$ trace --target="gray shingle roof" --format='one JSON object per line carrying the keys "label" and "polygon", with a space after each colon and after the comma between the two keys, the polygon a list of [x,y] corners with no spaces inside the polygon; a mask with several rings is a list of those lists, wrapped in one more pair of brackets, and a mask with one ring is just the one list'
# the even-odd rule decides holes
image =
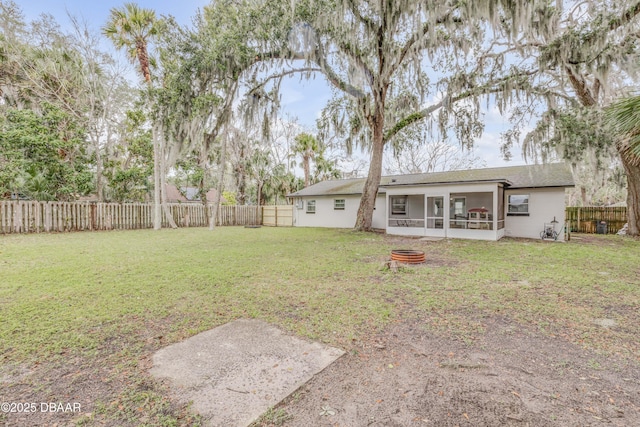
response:
{"label": "gray shingle roof", "polygon": [[[574,185],[573,175],[568,165],[564,163],[554,163],[543,165],[531,165],[452,171],[421,174],[413,174],[389,176],[382,176],[379,192],[384,193],[386,187],[410,185],[431,185],[478,182],[504,182],[508,188],[573,187]],[[289,195],[290,197],[305,196],[344,195],[361,194],[365,182],[364,178],[342,180],[334,180],[321,182]]]}

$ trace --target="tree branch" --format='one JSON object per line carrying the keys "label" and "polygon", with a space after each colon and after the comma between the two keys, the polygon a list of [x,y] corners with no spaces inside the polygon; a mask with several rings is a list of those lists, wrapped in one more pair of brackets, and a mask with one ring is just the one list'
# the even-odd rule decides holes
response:
{"label": "tree branch", "polygon": [[[402,64],[406,56],[416,43],[420,40],[427,35],[431,28],[430,23],[425,23],[421,31],[414,33],[406,42],[400,52],[400,54],[395,62],[391,68],[391,74],[395,71],[400,64]],[[450,17],[457,4],[454,4],[452,8],[442,16],[435,21],[436,25],[444,24]],[[453,21],[459,23],[462,21],[458,18],[454,18]]]}
{"label": "tree branch", "polygon": [[565,69],[568,75],[571,85],[576,92],[576,94],[582,105],[587,107],[595,105],[596,101],[590,91],[584,78],[584,77],[576,75],[570,67],[566,66]]}
{"label": "tree branch", "polygon": [[448,94],[440,101],[420,111],[410,114],[398,122],[384,134],[384,143],[388,141],[404,128],[425,118],[434,112],[443,107],[474,96],[498,93],[504,91],[503,85],[509,81],[520,80],[521,83],[528,83],[528,77],[538,72],[538,70],[533,70],[508,76],[493,82],[488,83],[484,85],[473,88],[454,96]]}
{"label": "tree branch", "polygon": [[269,52],[256,55],[255,62],[261,62],[271,60],[299,60],[315,62],[321,71],[332,85],[351,96],[358,99],[366,98],[366,95],[363,91],[341,79],[326,61],[319,46],[318,45],[313,55],[309,56],[301,53],[289,52]]}
{"label": "tree branch", "polygon": [[259,84],[252,88],[247,92],[248,95],[252,95],[259,89],[264,87],[268,82],[272,80],[281,78],[290,75],[298,73],[303,73],[322,72],[321,68],[313,67],[307,67],[303,68],[298,68],[290,70],[284,71],[280,73],[268,76],[265,80],[261,81]]}
{"label": "tree branch", "polygon": [[370,31],[375,31],[375,23],[371,20],[362,15],[358,9],[356,2],[352,0],[346,0],[347,5],[354,16],[354,17]]}
{"label": "tree branch", "polygon": [[620,17],[614,18],[609,21],[608,30],[614,30],[627,23],[631,21],[636,15],[640,14],[640,1],[636,1],[633,5],[626,10]]}

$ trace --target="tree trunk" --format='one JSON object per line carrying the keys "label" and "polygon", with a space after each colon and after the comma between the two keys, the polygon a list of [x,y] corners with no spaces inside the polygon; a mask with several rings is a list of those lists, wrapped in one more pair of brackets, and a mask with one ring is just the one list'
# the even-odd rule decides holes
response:
{"label": "tree trunk", "polygon": [[621,160],[626,173],[627,181],[627,205],[628,227],[627,235],[636,236],[640,236],[640,164],[631,161],[623,154],[621,156]]}
{"label": "tree trunk", "polygon": [[222,136],[222,144],[221,148],[219,165],[218,186],[212,211],[209,226],[209,230],[214,230],[218,211],[221,203],[221,199],[224,188],[224,179],[227,159],[226,159],[228,139],[228,129],[225,128],[224,133]]}
{"label": "tree trunk", "polygon": [[243,166],[238,164],[234,169],[235,174],[235,179],[237,191],[237,204],[242,205],[246,205],[246,174]]}
{"label": "tree trunk", "polygon": [[162,209],[170,227],[174,229],[178,228],[170,211],[167,203],[166,192],[166,161],[165,154],[164,145],[161,140],[159,144],[160,160],[160,170],[161,192],[161,201]]}
{"label": "tree trunk", "polygon": [[161,195],[160,163],[159,136],[156,127],[154,126],[152,131],[154,166],[154,200],[153,219],[154,229],[157,230],[161,229],[162,225]]}
{"label": "tree trunk", "polygon": [[209,222],[211,219],[209,208],[209,200],[207,199],[207,195],[204,191],[204,182],[205,178],[203,173],[199,183],[198,186],[200,197],[201,202],[203,206],[205,217]]}
{"label": "tree trunk", "polygon": [[368,175],[364,185],[362,196],[357,215],[356,223],[354,229],[360,231],[372,231],[372,219],[382,172],[382,164],[384,147],[383,130],[384,121],[380,113],[373,122],[373,144],[370,165]]}
{"label": "tree trunk", "polygon": [[261,206],[262,193],[263,183],[261,182],[259,182],[257,188],[257,206]]}
{"label": "tree trunk", "polygon": [[97,197],[99,202],[103,202],[104,198],[103,181],[103,171],[102,158],[100,150],[99,144],[95,144],[96,150],[96,191]]}
{"label": "tree trunk", "polygon": [[305,188],[310,186],[310,156],[303,154],[303,167],[305,184]]}

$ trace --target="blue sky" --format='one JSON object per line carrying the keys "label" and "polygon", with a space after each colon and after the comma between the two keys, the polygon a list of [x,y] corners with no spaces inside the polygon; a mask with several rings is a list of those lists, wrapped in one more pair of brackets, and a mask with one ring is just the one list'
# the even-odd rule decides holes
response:
{"label": "blue sky", "polygon": [[[98,31],[108,18],[110,9],[114,7],[120,7],[126,2],[122,0],[15,0],[22,10],[27,21],[32,21],[42,14],[51,14],[63,28],[69,24],[68,14],[81,18],[92,28]],[[302,81],[298,78],[290,78],[282,87],[283,112],[298,118],[300,123],[311,128],[323,107],[331,95],[330,89],[322,76],[308,81]],[[476,143],[475,154],[483,158],[489,167],[523,164],[518,147],[514,148],[512,161],[508,163],[499,158],[499,146],[500,132],[508,126],[507,120],[499,115],[495,108],[490,108],[485,114],[485,133]],[[158,15],[173,15],[181,25],[189,25],[197,10],[209,3],[209,0],[181,0],[177,1],[163,0],[137,0],[139,6],[155,10]]]}
{"label": "blue sky", "polygon": [[[114,7],[120,7],[127,1],[100,0],[17,0],[16,2],[22,9],[27,20],[33,20],[43,13],[52,14],[62,26],[67,22],[67,11],[72,15],[83,18],[96,29],[102,26],[108,18],[110,9]],[[189,24],[197,9],[209,3],[209,0],[178,0],[174,1],[150,0],[134,0],[139,6],[155,10],[158,15],[172,14],[181,24]]]}

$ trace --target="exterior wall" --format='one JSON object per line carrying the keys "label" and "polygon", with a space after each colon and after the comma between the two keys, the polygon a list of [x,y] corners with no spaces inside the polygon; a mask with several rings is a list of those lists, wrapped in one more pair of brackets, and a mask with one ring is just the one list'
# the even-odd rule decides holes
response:
{"label": "exterior wall", "polygon": [[505,211],[508,212],[508,195],[529,194],[529,216],[509,216],[505,212],[505,229],[504,231],[506,236],[512,237],[535,238],[539,239],[545,223],[549,223],[553,220],[554,216],[558,222],[555,230],[559,232],[558,240],[564,240],[564,232],[562,228],[565,222],[565,188],[545,188],[541,189],[505,189]]}
{"label": "exterior wall", "polygon": [[[386,217],[387,213],[386,198],[385,194],[378,194],[376,201],[375,208],[372,220],[372,224],[373,228],[382,230],[386,229]],[[354,214],[353,224],[355,224],[355,220],[356,216]],[[358,196],[358,204],[360,199]],[[358,207],[356,206],[356,212]]]}
{"label": "exterior wall", "polygon": [[[294,199],[294,226],[307,227],[354,228],[360,201],[360,195],[351,195],[347,196],[308,196]],[[386,211],[385,204],[385,198],[383,194],[378,196],[375,207],[372,224],[374,228],[384,228],[385,223],[384,219]],[[334,199],[345,199],[345,210],[334,210]],[[315,200],[316,204],[315,213],[307,213],[307,208],[309,200]],[[298,208],[301,199],[302,201],[302,209]]]}
{"label": "exterior wall", "polygon": [[[386,230],[388,234],[491,240],[498,240],[504,236],[539,239],[545,223],[551,222],[555,216],[558,223],[556,229],[559,233],[558,240],[564,239],[563,227],[565,220],[565,188],[524,189],[505,189],[504,193],[505,225],[504,229],[485,230],[449,228],[450,215],[449,202],[452,193],[489,192],[493,193],[493,203],[486,203],[486,195],[476,201],[489,209],[497,221],[498,199],[497,183],[479,183],[475,184],[431,186],[414,186],[387,188],[385,194],[378,194],[373,217],[373,227]],[[312,227],[352,228],[354,226],[360,201],[359,195],[347,196],[309,196],[294,199],[294,226]],[[444,196],[444,229],[436,229],[421,227],[388,227],[390,208],[388,200],[392,195],[424,196],[424,205],[419,207],[414,204],[418,197],[408,197],[408,208],[410,217],[415,219],[418,212],[424,214],[428,197]],[[508,195],[529,194],[529,216],[508,216]],[[334,210],[334,199],[345,199],[345,210]],[[308,200],[316,200],[316,212],[312,214],[306,213]],[[475,195],[467,195],[467,209],[475,207]],[[299,200],[303,200],[303,209],[297,207]]]}

